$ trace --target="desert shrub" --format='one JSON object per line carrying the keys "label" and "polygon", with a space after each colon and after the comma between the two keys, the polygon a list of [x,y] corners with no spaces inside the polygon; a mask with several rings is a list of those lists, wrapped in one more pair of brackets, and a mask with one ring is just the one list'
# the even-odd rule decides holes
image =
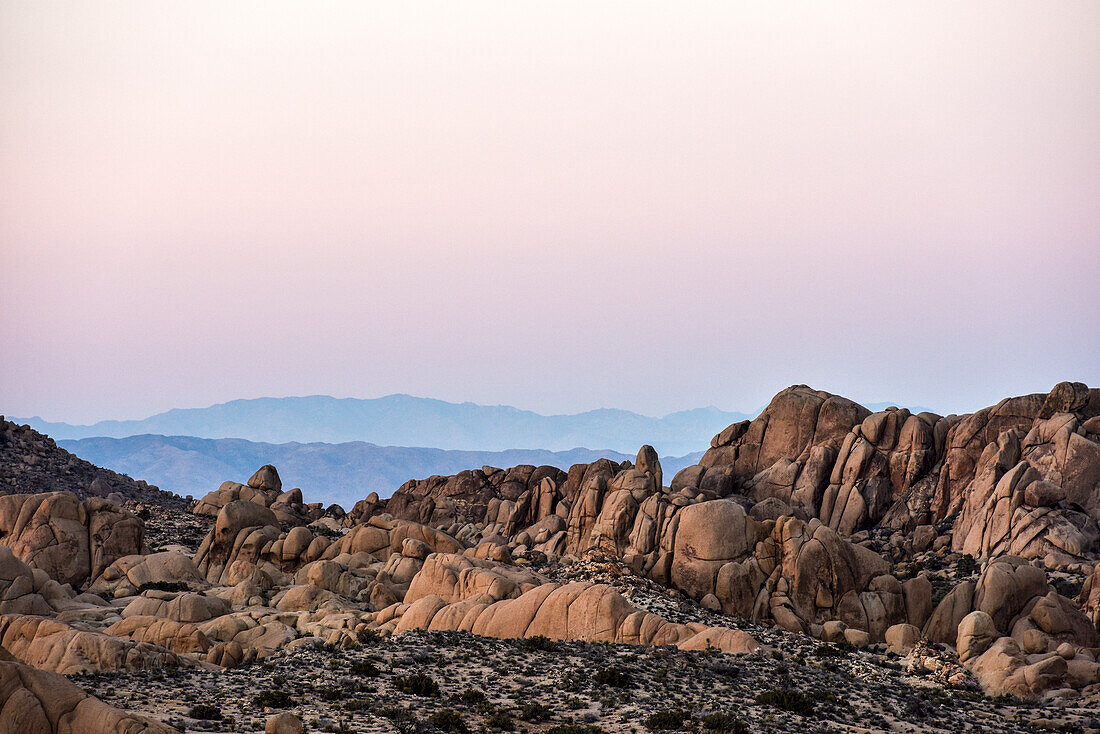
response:
{"label": "desert shrub", "polygon": [[392,721],[397,720],[401,720],[409,718],[410,712],[406,709],[399,706],[383,706],[374,710],[376,714]]}
{"label": "desert shrub", "polygon": [[253,700],[253,704],[258,707],[283,708],[289,708],[292,704],[292,700],[290,696],[286,691],[279,689],[267,689],[258,694]]}
{"label": "desert shrub", "polygon": [[815,705],[813,698],[797,690],[786,688],[784,689],[773,689],[763,692],[756,697],[756,703],[768,705],[805,716],[812,715]]}
{"label": "desert shrub", "polygon": [[203,720],[221,720],[223,717],[219,707],[215,705],[198,704],[190,708],[187,714],[189,718]]}
{"label": "desert shrub", "polygon": [[845,700],[831,692],[820,689],[814,689],[809,692],[809,695],[814,701],[842,706],[847,705]]}
{"label": "desert shrub", "polygon": [[926,558],[923,563],[925,569],[931,571],[936,571],[944,568],[944,564],[943,557],[938,555],[931,555]]}
{"label": "desert shrub", "polygon": [[746,723],[731,713],[721,712],[717,713],[713,713],[703,717],[701,722],[704,729],[722,734],[749,734],[749,729]]}
{"label": "desert shrub", "polygon": [[487,698],[486,694],[479,689],[469,688],[454,696],[453,698],[461,703],[472,706],[485,702]]}
{"label": "desert shrub", "polygon": [[557,650],[557,644],[546,636],[540,635],[527,637],[522,640],[520,644],[521,648],[526,651],[533,651],[548,652]]}
{"label": "desert shrub", "polygon": [[552,727],[547,730],[546,734],[603,734],[603,730],[599,727],[594,725],[563,724]]}
{"label": "desert shrub", "polygon": [[350,667],[350,672],[355,675],[366,677],[377,677],[381,671],[370,661],[359,661],[354,663]]}
{"label": "desert shrub", "polygon": [[511,731],[515,729],[514,723],[511,717],[506,713],[499,711],[486,718],[485,725],[489,730],[506,731]]}
{"label": "desert shrub", "polygon": [[442,731],[454,734],[464,734],[468,731],[468,727],[460,713],[452,709],[441,709],[430,715],[429,720],[431,724]]}
{"label": "desert shrub", "polygon": [[330,686],[319,689],[318,694],[323,701],[333,702],[342,699],[344,695],[343,691],[335,687]]}
{"label": "desert shrub", "polygon": [[631,676],[629,671],[616,667],[602,668],[596,673],[595,678],[596,683],[618,688],[625,688],[630,686],[631,682]]}
{"label": "desert shrub", "polygon": [[569,692],[575,692],[580,690],[584,687],[586,680],[585,676],[580,672],[576,670],[567,670],[561,674],[559,685],[559,689]]}
{"label": "desert shrub", "polygon": [[815,654],[819,657],[846,657],[855,649],[850,643],[843,641],[844,642],[830,643],[819,645],[815,650]]}
{"label": "desert shrub", "polygon": [[358,632],[356,636],[359,643],[364,644],[376,643],[381,639],[379,634],[374,629],[365,629],[359,632]]}
{"label": "desert shrub", "polygon": [[394,680],[394,685],[400,692],[423,697],[435,697],[439,695],[439,686],[431,677],[423,673],[415,673],[405,677],[399,677]]}
{"label": "desert shrub", "polygon": [[689,712],[681,709],[673,709],[655,712],[648,715],[644,721],[644,725],[651,730],[657,731],[666,730],[679,730],[683,728],[692,721],[692,717]]}
{"label": "desert shrub", "polygon": [[975,573],[977,566],[976,562],[973,556],[969,554],[963,554],[959,559],[957,563],[957,575],[964,577],[967,577]]}
{"label": "desert shrub", "polygon": [[519,716],[523,721],[534,722],[546,721],[550,719],[552,712],[549,706],[539,702],[528,702],[521,707]]}

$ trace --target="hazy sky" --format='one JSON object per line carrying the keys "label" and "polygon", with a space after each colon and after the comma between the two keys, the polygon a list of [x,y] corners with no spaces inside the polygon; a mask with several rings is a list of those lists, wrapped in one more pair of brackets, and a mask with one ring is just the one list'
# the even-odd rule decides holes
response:
{"label": "hazy sky", "polygon": [[960,412],[1072,378],[1100,386],[1100,2],[618,3],[569,2],[45,3],[6,1],[0,10],[0,413],[73,421],[133,417],[242,397],[312,394],[370,397],[396,392],[560,412],[617,406],[655,415],[702,404],[750,411],[787,385],[803,382],[864,401],[889,400]]}

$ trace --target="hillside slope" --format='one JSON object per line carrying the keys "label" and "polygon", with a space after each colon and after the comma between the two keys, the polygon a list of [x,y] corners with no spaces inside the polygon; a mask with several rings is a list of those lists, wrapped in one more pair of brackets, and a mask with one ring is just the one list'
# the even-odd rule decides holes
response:
{"label": "hillside slope", "polygon": [[0,416],[0,494],[26,494],[60,491],[72,492],[82,499],[92,496],[106,496],[112,493],[117,493],[130,500],[167,506],[176,509],[187,509],[186,501],[147,483],[96,465],[58,446],[53,439],[28,427],[19,425]]}

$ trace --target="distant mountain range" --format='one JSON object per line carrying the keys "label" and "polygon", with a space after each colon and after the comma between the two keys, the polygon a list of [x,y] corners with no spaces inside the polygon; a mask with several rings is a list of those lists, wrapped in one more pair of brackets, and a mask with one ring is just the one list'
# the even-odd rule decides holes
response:
{"label": "distant mountain range", "polygon": [[508,406],[483,406],[468,402],[459,404],[398,394],[375,399],[340,399],[322,396],[237,400],[205,408],[175,409],[140,420],[104,421],[89,426],[50,422],[39,418],[15,419],[59,440],[105,437],[118,438],[148,434],[210,438],[238,438],[268,443],[307,442],[341,443],[359,441],[388,446],[428,446],[441,449],[472,451],[504,451],[512,449],[536,449],[566,451],[581,447],[619,451],[633,456],[641,444],[652,444],[660,454],[680,455],[705,449],[711,438],[727,425],[753,416],[709,407],[683,411],[656,418],[618,409],[604,409],[569,415],[544,415]]}
{"label": "distant mountain range", "polygon": [[[397,394],[375,399],[340,399],[322,396],[237,400],[205,408],[175,409],[140,420],[99,422],[88,426],[33,419],[12,419],[53,437],[60,445],[88,461],[181,494],[203,495],[228,479],[243,481],[264,463],[276,465],[287,487],[300,486],[308,501],[338,502],[348,506],[372,491],[387,497],[406,480],[491,465],[504,468],[518,464],[550,464],[561,468],[602,457],[632,460],[641,444],[654,445],[661,457],[667,483],[680,468],[697,462],[713,436],[732,423],[754,416],[710,407],[681,411],[657,419],[624,410],[604,409],[569,415],[544,415],[511,407],[456,403]],[[869,404],[871,410],[883,410],[889,403]]]}
{"label": "distant mountain range", "polygon": [[[216,488],[225,480],[245,481],[261,465],[270,463],[277,466],[285,488],[301,487],[307,502],[339,503],[347,509],[374,490],[385,498],[410,478],[422,479],[434,474],[447,475],[487,465],[505,468],[520,464],[551,465],[566,469],[574,463],[589,463],[602,457],[619,461],[636,458],[634,454],[582,449],[557,452],[516,449],[497,452],[382,446],[361,442],[337,443],[265,443],[236,439],[207,439],[184,436],[141,435],[123,438],[93,438],[57,441],[58,445],[92,463],[146,481],[179,494],[200,496]],[[697,463],[703,452],[699,451],[683,457],[660,457],[666,483],[683,467]]]}

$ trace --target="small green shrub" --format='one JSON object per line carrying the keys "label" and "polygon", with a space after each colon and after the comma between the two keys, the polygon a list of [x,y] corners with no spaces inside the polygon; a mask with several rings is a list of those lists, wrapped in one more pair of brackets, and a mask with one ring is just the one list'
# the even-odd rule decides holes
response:
{"label": "small green shrub", "polygon": [[819,689],[813,689],[809,694],[814,701],[842,706],[847,705],[847,701],[831,692]]}
{"label": "small green shrub", "polygon": [[190,708],[187,714],[189,718],[201,720],[222,720],[223,716],[219,707],[215,705],[198,704]]}
{"label": "small green shrub", "polygon": [[277,689],[269,689],[263,691],[254,698],[253,703],[256,707],[285,708],[292,706],[292,700],[289,694],[285,691]]}
{"label": "small green shrub", "polygon": [[415,715],[408,709],[398,706],[386,706],[375,709],[375,713],[394,722],[411,722],[415,721]]}
{"label": "small green shrub", "polygon": [[1076,581],[1062,577],[1056,576],[1051,578],[1050,585],[1061,595],[1070,599],[1077,597],[1080,593],[1083,585],[1082,581]]}
{"label": "small green shrub", "polygon": [[151,581],[141,584],[138,588],[138,594],[150,590],[170,592],[178,592],[189,591],[188,583],[181,582]]}
{"label": "small green shrub", "polygon": [[792,689],[773,689],[760,693],[756,698],[756,703],[768,705],[805,716],[809,716],[813,713],[815,706],[813,698],[799,691]]}
{"label": "small green shrub", "polygon": [[603,734],[603,730],[599,727],[594,725],[563,724],[552,727],[547,730],[546,734]]}
{"label": "small green shrub", "polygon": [[415,673],[405,677],[399,677],[394,680],[394,685],[400,692],[423,697],[435,697],[439,695],[439,686],[431,677],[423,673]]}
{"label": "small green shrub", "polygon": [[433,713],[429,718],[431,724],[442,731],[454,734],[465,734],[469,730],[467,725],[460,713],[452,709],[442,709]]}
{"label": "small green shrub", "polygon": [[815,654],[819,657],[845,657],[852,653],[856,648],[846,641],[834,643],[828,643],[820,645],[815,649]]}
{"label": "small green shrub", "polygon": [[749,734],[749,729],[746,723],[731,713],[720,712],[707,715],[702,718],[702,725],[704,729],[722,734]]}
{"label": "small green shrub", "polygon": [[560,675],[559,689],[569,692],[575,692],[581,690],[584,686],[586,682],[586,678],[580,671],[574,670],[567,670]]}
{"label": "small green shrub", "polygon": [[539,702],[528,702],[521,707],[519,717],[523,720],[529,722],[537,722],[546,721],[550,719],[552,712],[549,706]]}
{"label": "small green shrub", "polygon": [[378,642],[381,638],[377,631],[370,629],[365,629],[356,634],[359,644],[370,644]]}
{"label": "small green shrub", "polygon": [[977,566],[975,559],[971,554],[963,554],[959,559],[957,565],[957,575],[964,577],[967,577],[975,573]]}
{"label": "small green shrub", "polygon": [[631,684],[631,676],[629,671],[616,667],[602,668],[596,673],[595,680],[597,684],[620,688],[628,688]]}
{"label": "small green shrub", "polygon": [[366,677],[377,677],[380,673],[379,669],[369,660],[367,661],[359,661],[352,664],[350,668],[350,672],[355,675]]}
{"label": "small green shrub", "polygon": [[680,709],[674,709],[655,712],[647,716],[643,724],[649,729],[655,731],[684,729],[692,720],[692,715],[687,711]]}
{"label": "small green shrub", "polygon": [[557,650],[557,644],[546,636],[540,635],[528,637],[523,639],[520,646],[523,650],[528,651],[551,652]]}
{"label": "small green shrub", "polygon": [[513,731],[515,727],[513,720],[509,715],[501,711],[499,711],[486,718],[485,725],[489,730],[504,731]]}
{"label": "small green shrub", "polygon": [[469,688],[452,697],[456,700],[466,705],[475,706],[486,701],[487,697],[485,693],[479,689]]}

